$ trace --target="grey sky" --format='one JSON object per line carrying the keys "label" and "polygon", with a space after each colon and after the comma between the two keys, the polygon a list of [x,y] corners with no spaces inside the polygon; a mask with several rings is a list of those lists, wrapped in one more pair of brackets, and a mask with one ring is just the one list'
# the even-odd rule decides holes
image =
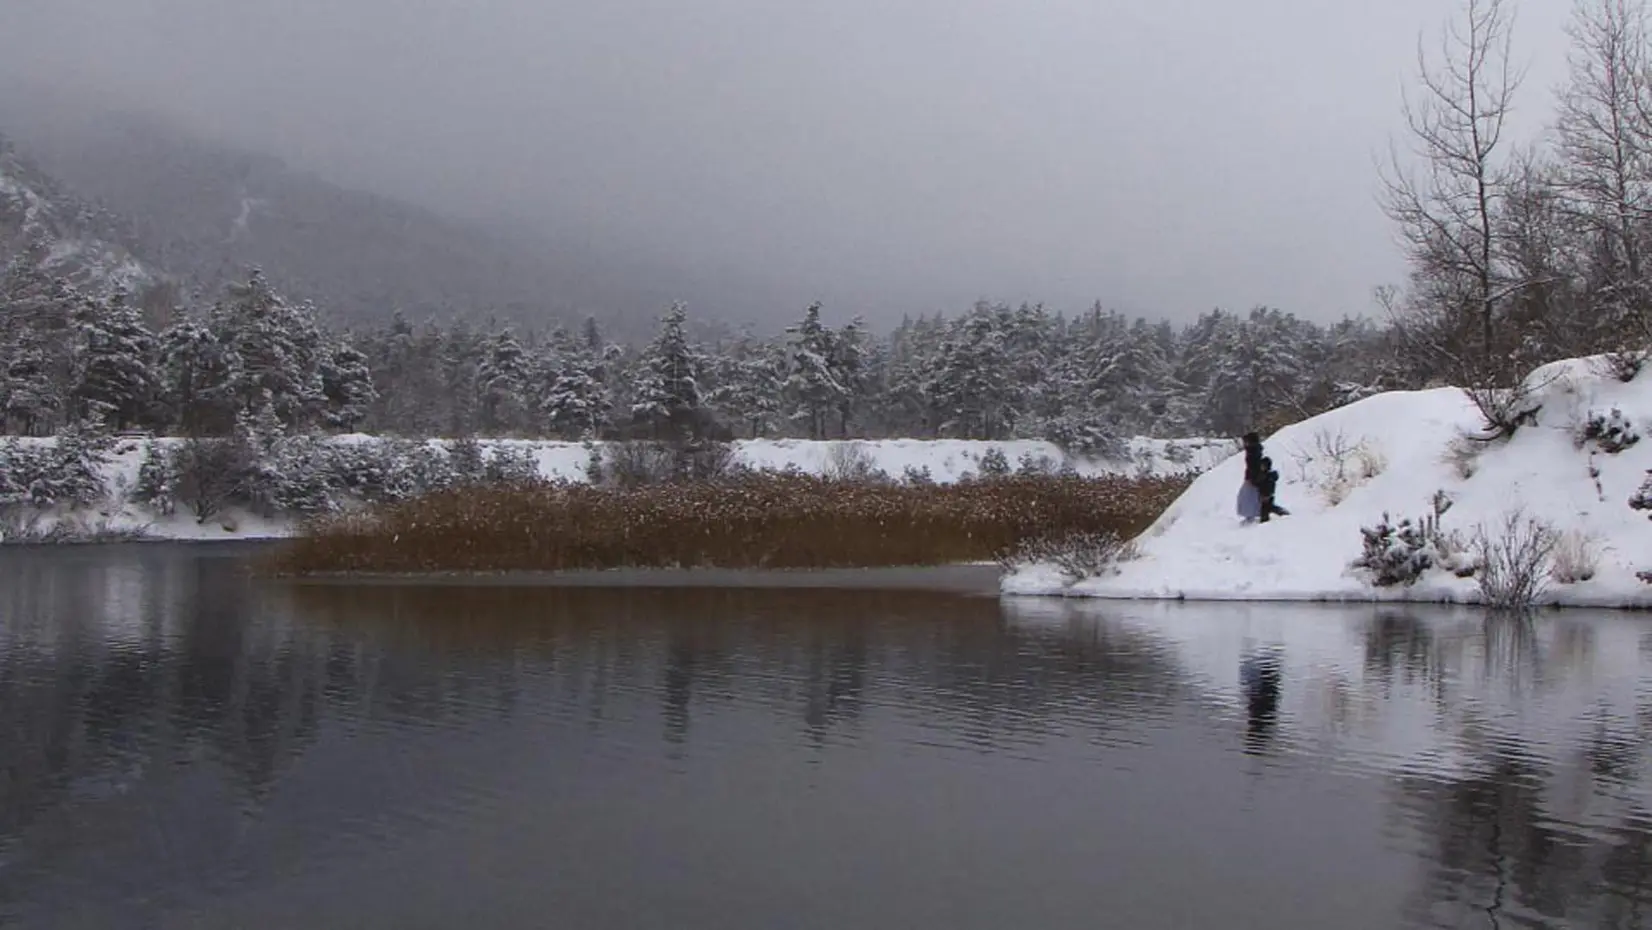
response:
{"label": "grey sky", "polygon": [[[956,310],[979,296],[1079,309],[1094,299],[1133,312],[1184,318],[1216,305],[1239,309],[1263,302],[1318,319],[1371,310],[1370,289],[1403,273],[1389,227],[1375,204],[1374,159],[1398,124],[1399,89],[1412,73],[1418,31],[1437,29],[1455,5],[1435,0],[843,0],[816,4],[775,0],[0,0],[0,59],[33,76],[125,95],[221,137],[269,151],[335,180],[474,215],[508,213],[731,281],[730,303],[785,296],[784,315],[817,296],[839,313]],[[1544,120],[1564,64],[1567,0],[1523,0],[1516,28],[1519,56],[1532,67],[1521,118],[1531,127]]]}

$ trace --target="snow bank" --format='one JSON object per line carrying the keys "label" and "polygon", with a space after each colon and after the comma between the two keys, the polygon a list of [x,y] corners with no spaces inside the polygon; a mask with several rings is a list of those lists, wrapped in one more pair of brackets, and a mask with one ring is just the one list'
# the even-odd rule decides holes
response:
{"label": "snow bank", "polygon": [[1414,520],[1434,512],[1436,499],[1447,506],[1440,527],[1470,539],[1482,526],[1495,536],[1508,514],[1517,510],[1543,521],[1598,560],[1590,580],[1551,586],[1541,602],[1561,606],[1652,607],[1652,586],[1637,580],[1636,571],[1652,568],[1652,528],[1645,514],[1627,506],[1652,467],[1652,441],[1640,442],[1614,454],[1597,442],[1579,442],[1591,414],[1609,419],[1615,409],[1633,430],[1652,431],[1652,371],[1627,384],[1598,373],[1598,359],[1577,359],[1546,366],[1530,375],[1537,423],[1521,428],[1512,439],[1474,448],[1461,437],[1480,428],[1479,414],[1463,392],[1452,388],[1378,395],[1283,429],[1264,442],[1280,476],[1279,502],[1293,513],[1266,524],[1243,525],[1235,514],[1235,499],[1245,468],[1238,454],[1206,472],[1137,540],[1138,558],[1120,563],[1113,575],[1070,582],[1048,565],[1031,565],[1004,577],[1001,589],[1007,594],[1198,600],[1377,600],[1472,603],[1480,600],[1475,580],[1435,569],[1410,586],[1376,587],[1350,565],[1362,552],[1361,528],[1376,524],[1385,514]]}
{"label": "snow bank", "polygon": [[[1118,474],[1162,476],[1201,471],[1229,457],[1236,447],[1231,441],[1199,439],[1163,440],[1142,437],[1129,441],[1127,455],[1117,461],[1069,458],[1055,444],[1038,441],[860,440],[848,441],[756,440],[735,442],[735,461],[757,470],[792,470],[818,475],[827,474],[851,461],[899,480],[909,472],[925,470],[936,483],[950,483],[980,473],[982,459],[996,449],[1012,470],[1027,468],[1053,472],[1066,468],[1085,476]],[[290,519],[267,519],[231,508],[202,523],[184,509],[164,516],[128,502],[150,443],[163,448],[183,441],[172,437],[151,440],[121,439],[101,467],[110,498],[99,508],[14,508],[0,515],[0,542],[45,538],[74,541],[132,538],[199,541],[282,538],[293,534],[298,522]],[[594,446],[582,443],[532,440],[480,440],[484,457],[497,447],[530,454],[542,478],[576,482],[586,481]],[[372,442],[376,438],[362,433],[330,437],[327,442],[342,445]],[[19,445],[50,445],[54,439],[13,439]]]}

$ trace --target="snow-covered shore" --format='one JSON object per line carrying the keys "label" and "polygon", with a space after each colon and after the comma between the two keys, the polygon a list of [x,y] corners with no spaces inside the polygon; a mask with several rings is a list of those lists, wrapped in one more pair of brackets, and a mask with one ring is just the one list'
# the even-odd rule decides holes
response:
{"label": "snow-covered shore", "polygon": [[[1087,477],[1113,474],[1162,476],[1203,471],[1231,456],[1238,447],[1230,441],[1197,439],[1165,440],[1142,437],[1128,441],[1126,455],[1113,459],[1070,458],[1052,443],[1040,441],[887,440],[817,441],[795,440],[748,440],[734,443],[734,462],[757,470],[780,471],[791,469],[817,475],[858,471],[881,472],[898,481],[918,473],[937,483],[950,483],[979,474],[984,460],[995,450],[1011,470],[1058,471],[1065,468]],[[96,507],[14,505],[0,509],[0,542],[45,540],[68,542],[139,539],[198,541],[268,539],[290,536],[298,525],[297,519],[266,518],[232,507],[202,522],[184,506],[167,515],[131,501],[143,462],[152,449],[166,449],[184,441],[179,439],[120,439],[98,467],[108,494]],[[590,465],[601,444],[531,440],[480,440],[484,456],[498,449],[530,457],[542,478],[575,482],[588,481]],[[372,435],[352,434],[325,440],[337,444],[374,443]],[[9,439],[23,446],[52,445],[55,439]]]}
{"label": "snow-covered shore", "polygon": [[1616,442],[1586,438],[1588,424],[1626,427],[1630,434],[1652,430],[1652,370],[1626,384],[1605,374],[1599,359],[1576,359],[1545,366],[1528,377],[1535,420],[1507,440],[1478,445],[1462,438],[1480,429],[1481,415],[1463,392],[1453,388],[1380,394],[1283,429],[1263,442],[1280,475],[1279,500],[1292,514],[1265,524],[1242,525],[1234,509],[1245,470],[1239,455],[1204,473],[1136,542],[1136,552],[1102,576],[1073,580],[1051,565],[1029,565],[1005,576],[1000,587],[1005,594],[1140,599],[1284,601],[1405,601],[1473,604],[1482,601],[1476,579],[1436,567],[1410,584],[1374,585],[1369,574],[1352,566],[1365,549],[1361,531],[1390,516],[1394,522],[1439,514],[1439,531],[1464,543],[1482,531],[1495,540],[1514,513],[1540,521],[1559,537],[1569,572],[1560,572],[1538,602],[1558,606],[1652,607],[1652,587],[1636,575],[1652,567],[1652,528],[1646,512],[1629,507],[1652,468],[1652,440],[1611,452]]}

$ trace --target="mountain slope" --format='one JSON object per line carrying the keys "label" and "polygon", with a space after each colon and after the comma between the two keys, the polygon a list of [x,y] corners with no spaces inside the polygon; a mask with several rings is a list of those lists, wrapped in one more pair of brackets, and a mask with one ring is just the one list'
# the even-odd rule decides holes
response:
{"label": "mountain slope", "polygon": [[137,295],[163,283],[163,275],[134,256],[129,246],[133,238],[131,230],[109,211],[80,201],[18,152],[6,138],[0,135],[0,268],[25,255],[30,264],[47,275],[68,279],[79,289],[102,296],[119,287]]}
{"label": "mountain slope", "polygon": [[554,248],[531,234],[459,221],[396,199],[344,188],[273,159],[210,142],[156,119],[103,109],[70,98],[0,86],[0,131],[10,132],[20,151],[78,192],[94,198],[128,220],[133,243],[155,263],[178,276],[185,289],[209,298],[257,264],[283,293],[314,301],[330,316],[351,323],[382,322],[398,309],[410,315],[493,317],[527,323],[575,322],[592,313],[618,332],[645,329],[672,298],[670,271],[632,267],[627,260],[583,244]]}

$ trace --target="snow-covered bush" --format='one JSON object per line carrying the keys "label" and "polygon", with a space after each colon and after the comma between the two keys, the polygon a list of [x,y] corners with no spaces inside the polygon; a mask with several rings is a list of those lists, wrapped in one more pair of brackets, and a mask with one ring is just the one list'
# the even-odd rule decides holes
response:
{"label": "snow-covered bush", "polygon": [[132,503],[161,515],[172,515],[175,511],[177,500],[176,473],[172,456],[167,448],[151,441],[145,444],[144,452],[135,483],[128,493],[128,500]]}
{"label": "snow-covered bush", "polygon": [[1598,540],[1594,537],[1577,530],[1571,530],[1560,535],[1555,544],[1549,578],[1557,584],[1572,584],[1590,580],[1595,576],[1599,563]]}
{"label": "snow-covered bush", "polygon": [[485,477],[488,483],[518,485],[536,483],[540,478],[537,460],[531,448],[499,445],[491,449],[485,464]]}
{"label": "snow-covered bush", "polygon": [[1475,537],[1475,548],[1480,565],[1477,579],[1484,603],[1491,608],[1501,610],[1520,610],[1534,605],[1545,590],[1552,574],[1553,557],[1560,538],[1551,526],[1535,518],[1525,518],[1516,510],[1505,515],[1503,525],[1494,533],[1482,527]]}
{"label": "snow-covered bush", "polygon": [[1000,556],[998,562],[1005,571],[1010,572],[1034,565],[1048,565],[1056,568],[1067,584],[1117,572],[1117,563],[1135,558],[1138,554],[1134,543],[1113,533],[1076,533],[1057,537],[1042,537],[1029,540],[1013,550]]}
{"label": "snow-covered bush", "polygon": [[328,485],[336,492],[361,501],[375,503],[400,501],[448,486],[450,474],[445,456],[424,443],[389,439],[329,444],[324,453]]}
{"label": "snow-covered bush", "polygon": [[1317,492],[1330,507],[1341,504],[1353,490],[1380,474],[1386,469],[1386,459],[1368,438],[1351,439],[1343,432],[1323,428],[1315,432],[1312,448],[1298,447],[1290,451],[1299,471],[1298,477],[1301,482]]}
{"label": "snow-covered bush", "polygon": [[1385,513],[1375,526],[1361,528],[1363,552],[1353,563],[1353,567],[1368,573],[1371,584],[1380,587],[1412,584],[1436,564],[1435,552],[1425,525],[1404,518],[1397,524],[1393,523],[1389,514]]}
{"label": "snow-covered bush", "polygon": [[830,481],[865,483],[886,476],[876,467],[872,457],[861,444],[850,442],[834,442],[828,449],[823,469],[823,477]]}
{"label": "snow-covered bush", "polygon": [[486,462],[481,444],[474,436],[465,436],[448,443],[447,450],[448,469],[452,484],[462,486],[476,483],[484,479],[486,472]]}
{"label": "snow-covered bush", "polygon": [[908,464],[904,469],[901,480],[903,484],[911,486],[926,486],[936,484],[928,464],[917,466]]}
{"label": "snow-covered bush", "polygon": [[1386,587],[1413,584],[1427,572],[1436,568],[1452,572],[1462,577],[1473,573],[1474,565],[1465,558],[1465,548],[1458,535],[1441,530],[1438,507],[1435,514],[1416,521],[1403,519],[1395,523],[1386,511],[1377,525],[1361,528],[1363,550],[1350,567],[1364,572],[1373,586]]}
{"label": "snow-covered bush", "polygon": [[201,524],[235,502],[255,457],[255,452],[236,439],[220,438],[188,438],[169,450],[171,481],[175,501],[188,507]]}
{"label": "snow-covered bush", "polygon": [[1029,450],[1022,453],[1018,460],[1016,473],[1023,477],[1046,476],[1057,474],[1060,469],[1060,464],[1052,457],[1042,453],[1036,453]]}
{"label": "snow-covered bush", "polygon": [[1634,426],[1623,414],[1620,409],[1614,407],[1606,415],[1596,411],[1590,412],[1580,426],[1576,438],[1576,444],[1580,448],[1589,443],[1594,443],[1597,448],[1608,454],[1617,454],[1635,445],[1641,438]]}
{"label": "snow-covered bush", "polygon": [[[1628,501],[1628,506],[1637,511],[1652,510],[1652,470],[1648,470],[1648,476]],[[1652,518],[1652,514],[1648,514],[1650,520]]]}
{"label": "snow-covered bush", "polygon": [[113,445],[112,439],[89,428],[76,426],[65,430],[54,442],[25,444],[14,439],[0,445],[0,504],[28,504],[36,507],[65,506],[93,506],[108,497],[108,488],[103,477],[103,469]]}
{"label": "snow-covered bush", "polygon": [[1650,356],[1647,349],[1640,347],[1626,347],[1606,352],[1595,366],[1598,372],[1624,383],[1632,382],[1645,366]]}
{"label": "snow-covered bush", "polygon": [[1468,480],[1477,473],[1479,465],[1479,457],[1484,448],[1484,443],[1468,436],[1461,435],[1454,438],[1448,445],[1442,456],[1443,461],[1450,466],[1458,477],[1463,480]]}
{"label": "snow-covered bush", "polygon": [[14,439],[9,439],[0,444],[0,505],[18,505],[33,502],[31,490],[46,467],[41,450],[36,445],[26,445]]}
{"label": "snow-covered bush", "polygon": [[644,440],[606,443],[602,448],[602,462],[593,469],[600,479],[594,483],[632,487],[695,480],[715,480],[729,477],[739,473],[732,444],[714,441],[661,442]]}
{"label": "snow-covered bush", "polygon": [[981,455],[978,467],[978,475],[984,479],[1004,478],[1010,475],[1012,470],[1007,456],[999,446],[992,446]]}
{"label": "snow-covered bush", "polygon": [[1123,461],[1129,458],[1128,443],[1111,426],[1094,420],[1069,417],[1060,417],[1053,420],[1047,425],[1047,438],[1066,454],[1092,459],[1104,459],[1114,461]]}

